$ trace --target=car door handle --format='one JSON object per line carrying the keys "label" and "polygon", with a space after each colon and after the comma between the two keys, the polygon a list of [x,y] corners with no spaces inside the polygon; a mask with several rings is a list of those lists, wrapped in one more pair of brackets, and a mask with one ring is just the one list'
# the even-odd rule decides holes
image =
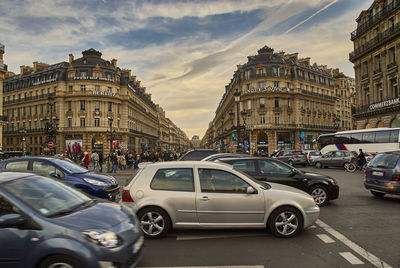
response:
{"label": "car door handle", "polygon": [[200,198],[200,201],[207,201],[210,199],[206,196],[204,196]]}

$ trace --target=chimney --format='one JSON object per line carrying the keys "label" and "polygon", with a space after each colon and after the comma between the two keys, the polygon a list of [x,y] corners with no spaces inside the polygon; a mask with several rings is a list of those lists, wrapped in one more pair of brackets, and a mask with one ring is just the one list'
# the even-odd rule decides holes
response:
{"label": "chimney", "polygon": [[69,63],[72,64],[72,62],[74,59],[74,58],[73,54],[69,54]]}
{"label": "chimney", "polygon": [[135,84],[136,80],[136,76],[131,76],[131,79]]}
{"label": "chimney", "polygon": [[37,62],[33,62],[34,67],[33,68],[33,69],[35,72],[48,66],[50,65],[48,64],[39,62],[35,61]]}
{"label": "chimney", "polygon": [[111,61],[113,66],[114,66],[115,69],[117,66],[117,59],[113,59]]}
{"label": "chimney", "polygon": [[32,71],[33,71],[33,68],[29,66],[22,65],[21,67],[20,65],[20,75],[22,75],[27,72]]}
{"label": "chimney", "polygon": [[131,70],[127,69],[122,69],[123,73],[127,75],[129,78],[131,75]]}

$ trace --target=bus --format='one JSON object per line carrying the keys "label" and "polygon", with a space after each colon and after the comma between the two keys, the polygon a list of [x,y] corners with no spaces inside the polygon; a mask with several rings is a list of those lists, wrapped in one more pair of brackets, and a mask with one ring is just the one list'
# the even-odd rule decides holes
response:
{"label": "bus", "polygon": [[400,139],[399,134],[400,128],[371,128],[369,129],[344,131],[328,134],[322,134],[317,139],[318,148],[323,154],[329,151],[342,150],[357,151],[361,148],[365,152],[374,153],[400,150]]}

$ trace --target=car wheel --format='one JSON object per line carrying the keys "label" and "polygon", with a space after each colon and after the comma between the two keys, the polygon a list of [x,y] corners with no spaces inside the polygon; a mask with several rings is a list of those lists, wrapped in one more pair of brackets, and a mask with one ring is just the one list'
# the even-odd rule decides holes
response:
{"label": "car wheel", "polygon": [[312,196],[316,204],[321,207],[326,205],[327,204],[329,200],[328,199],[327,191],[325,187],[319,185],[311,187],[310,191],[309,191],[311,196]]}
{"label": "car wheel", "polygon": [[375,191],[371,191],[372,194],[376,197],[377,197],[381,198],[385,196],[385,193]]}
{"label": "car wheel", "polygon": [[138,212],[138,218],[140,222],[142,230],[147,238],[159,238],[165,236],[168,232],[170,228],[171,224],[170,218],[166,212],[160,208],[156,207],[148,207],[143,209]]}
{"label": "car wheel", "polygon": [[289,160],[288,163],[290,166],[294,166],[294,162],[291,160]]}
{"label": "car wheel", "polygon": [[303,228],[303,219],[300,212],[296,209],[292,207],[285,207],[287,206],[278,208],[274,211],[272,213],[269,218],[268,222],[268,226],[272,234],[277,237],[284,238],[289,238],[294,236],[301,232]]}
{"label": "car wheel", "polygon": [[65,255],[54,255],[47,258],[43,261],[40,263],[39,268],[80,268],[82,267],[77,260],[69,256]]}
{"label": "car wheel", "polygon": [[315,166],[317,167],[315,168],[322,168],[322,163],[320,162],[316,162]]}

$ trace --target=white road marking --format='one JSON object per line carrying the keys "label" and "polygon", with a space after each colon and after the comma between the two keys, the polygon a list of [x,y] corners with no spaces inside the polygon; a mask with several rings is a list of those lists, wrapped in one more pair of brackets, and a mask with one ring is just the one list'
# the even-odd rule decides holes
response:
{"label": "white road marking", "polygon": [[365,264],[363,263],[365,262],[363,262],[351,253],[349,252],[340,252],[339,254],[343,257],[353,265]]}
{"label": "white road marking", "polygon": [[327,232],[347,246],[355,252],[367,260],[372,264],[377,267],[382,268],[392,268],[392,266],[391,266],[371,253],[361,247],[355,243],[350,240],[346,237],[329,226],[320,220],[317,220],[316,223],[318,225],[322,228]]}
{"label": "white road marking", "polygon": [[324,243],[333,243],[336,241],[332,239],[332,238],[325,234],[318,234],[317,237],[321,239]]}
{"label": "white road marking", "polygon": [[163,267],[137,267],[140,268],[264,268],[264,265],[247,265],[249,266],[243,265],[238,266],[232,265],[234,266],[179,266],[171,267],[173,266]]}
{"label": "white road marking", "polygon": [[309,227],[307,228],[309,229],[315,229],[316,227],[317,226],[313,225]]}

